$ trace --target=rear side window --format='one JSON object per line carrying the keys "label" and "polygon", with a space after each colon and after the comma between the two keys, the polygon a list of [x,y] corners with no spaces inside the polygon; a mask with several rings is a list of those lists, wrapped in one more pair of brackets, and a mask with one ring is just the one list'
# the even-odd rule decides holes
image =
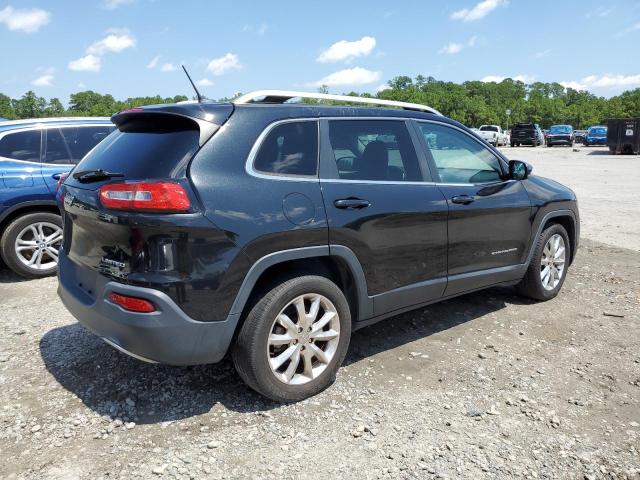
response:
{"label": "rear side window", "polygon": [[303,121],[299,122],[289,122],[278,125],[269,132],[262,143],[254,161],[254,169],[262,173],[274,175],[287,175],[316,176],[318,160],[318,126],[316,121]]}
{"label": "rear side window", "polygon": [[6,134],[0,141],[0,156],[19,160],[36,162],[40,162],[41,136],[41,129],[30,130]]}
{"label": "rear side window", "polygon": [[128,179],[169,178],[175,176],[180,169],[184,168],[199,147],[199,129],[195,123],[186,119],[156,117],[149,119],[130,121],[120,126],[93,149],[76,167],[77,171],[101,169],[122,174]]}
{"label": "rear side window", "polygon": [[96,145],[102,140],[115,128],[108,125],[103,126],[74,126],[54,128],[47,129],[47,133],[46,148],[44,158],[45,163],[68,164],[75,164],[80,160]]}
{"label": "rear side window", "polygon": [[339,179],[382,181],[421,181],[422,178],[415,150],[411,139],[404,121],[368,120],[334,120],[329,122],[329,134]]}

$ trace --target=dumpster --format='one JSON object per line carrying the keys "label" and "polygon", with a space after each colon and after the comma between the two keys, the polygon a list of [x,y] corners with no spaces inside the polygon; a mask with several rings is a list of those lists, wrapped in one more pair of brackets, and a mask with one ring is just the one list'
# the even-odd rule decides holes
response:
{"label": "dumpster", "polygon": [[607,142],[610,152],[616,154],[621,154],[625,153],[634,154],[640,154],[640,118],[632,118],[630,119],[609,119],[607,124],[608,128],[607,135]]}

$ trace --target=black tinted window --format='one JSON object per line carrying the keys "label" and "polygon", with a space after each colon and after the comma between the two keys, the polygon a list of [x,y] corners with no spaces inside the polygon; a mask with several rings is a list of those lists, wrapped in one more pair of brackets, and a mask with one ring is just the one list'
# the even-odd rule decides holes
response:
{"label": "black tinted window", "polygon": [[40,158],[41,130],[32,130],[20,132],[10,133],[4,136],[0,141],[0,156],[20,160],[39,162]]}
{"label": "black tinted window", "polygon": [[175,119],[165,120],[157,118],[147,121],[131,121],[121,126],[100,143],[78,164],[75,171],[102,169],[123,174],[130,179],[163,178],[172,177],[180,167],[184,167],[188,161],[199,148],[199,131],[196,124],[188,120]]}
{"label": "black tinted window", "polygon": [[254,168],[261,172],[269,174],[301,175],[312,176],[317,174],[318,142],[318,131],[317,122],[313,121],[290,122],[279,125],[272,129],[262,143],[254,162]]}
{"label": "black tinted window", "polygon": [[368,120],[336,120],[329,122],[329,131],[332,149],[338,172],[339,179],[386,181],[421,181],[422,179],[415,150],[404,121]]}

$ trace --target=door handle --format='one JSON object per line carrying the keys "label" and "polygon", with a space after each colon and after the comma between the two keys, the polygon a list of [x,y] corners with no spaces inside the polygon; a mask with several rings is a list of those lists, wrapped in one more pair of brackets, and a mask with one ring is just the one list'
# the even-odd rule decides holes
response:
{"label": "door handle", "polygon": [[59,180],[63,174],[64,173],[54,173],[56,174],[52,174],[51,177],[55,180]]}
{"label": "door handle", "polygon": [[336,208],[345,209],[359,209],[366,208],[372,204],[367,200],[360,199],[356,198],[348,198],[344,199],[335,200],[334,204]]}
{"label": "door handle", "polygon": [[458,195],[453,197],[452,196],[451,202],[457,204],[467,205],[473,202],[474,202],[474,198],[468,195]]}

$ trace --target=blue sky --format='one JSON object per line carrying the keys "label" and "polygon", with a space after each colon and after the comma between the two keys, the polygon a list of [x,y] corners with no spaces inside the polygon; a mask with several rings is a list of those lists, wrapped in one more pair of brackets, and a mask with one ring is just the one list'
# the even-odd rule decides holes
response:
{"label": "blue sky", "polygon": [[507,76],[527,81],[560,81],[607,97],[640,86],[640,4],[639,0],[589,1],[460,0],[452,1],[290,1],[270,2],[170,0],[29,0],[4,3],[0,0],[0,92],[16,98],[31,88],[46,98],[57,96],[65,103],[70,93],[89,89],[123,98],[130,96],[192,94],[178,65],[185,63],[207,97],[216,98],[263,88],[295,89],[313,91],[324,82],[334,94],[352,90],[375,92],[395,75],[430,75],[446,81],[497,80]]}

